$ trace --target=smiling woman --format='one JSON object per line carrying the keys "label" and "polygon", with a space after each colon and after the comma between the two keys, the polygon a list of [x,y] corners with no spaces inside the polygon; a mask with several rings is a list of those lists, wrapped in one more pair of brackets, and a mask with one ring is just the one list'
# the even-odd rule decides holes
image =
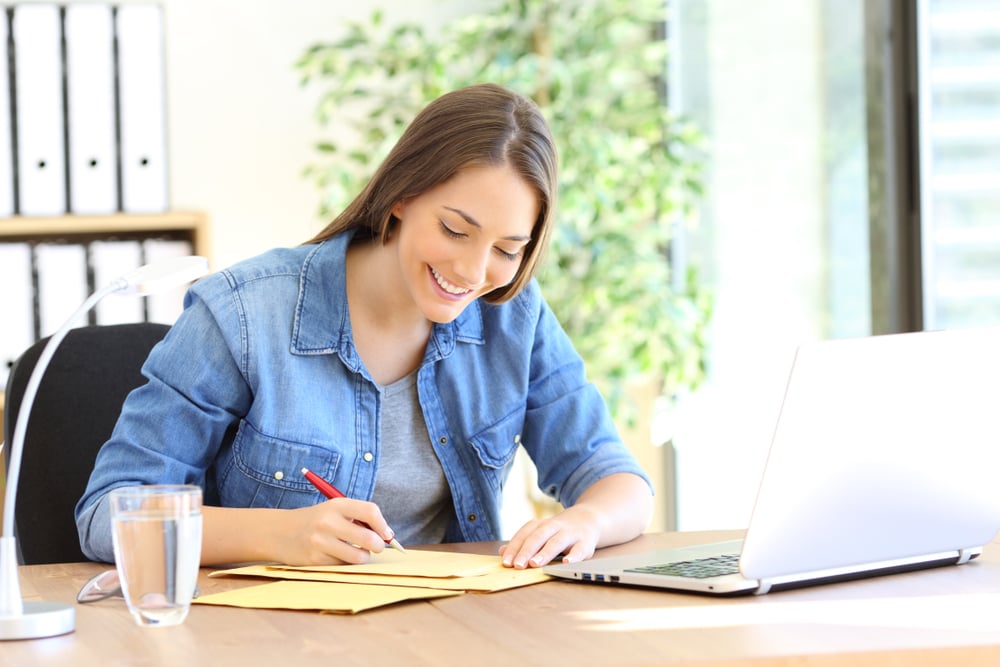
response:
{"label": "smiling woman", "polygon": [[[419,113],[358,197],[315,238],[297,248],[273,250],[201,280],[190,291],[185,312],[144,366],[152,381],[128,396],[112,439],[102,449],[76,517],[84,548],[91,558],[111,560],[106,501],[110,489],[132,482],[204,484],[202,564],[266,560],[297,564],[363,562],[395,537],[401,544],[498,540],[502,533],[500,506],[514,454],[522,444],[539,471],[539,487],[566,508],[554,516],[525,523],[501,552],[507,567],[539,567],[558,557],[575,561],[590,557],[597,547],[633,539],[648,525],[653,501],[649,479],[619,438],[605,404],[533,279],[550,234],[556,187],[555,146],[539,108],[528,99],[497,85],[479,84],[444,94]],[[347,495],[326,501],[297,471],[309,468]]]}
{"label": "smiling woman", "polygon": [[[515,277],[538,215],[538,193],[510,166],[466,167],[444,183],[393,207],[392,212],[400,230],[383,245],[376,247],[370,269],[382,276],[402,273],[402,284],[381,286],[391,293],[400,290],[413,300],[413,316],[441,323],[452,321],[471,301],[508,285]],[[357,299],[358,306],[386,310],[390,305],[365,299]],[[398,263],[399,271],[389,271]],[[363,285],[371,287],[371,281],[363,281]]]}

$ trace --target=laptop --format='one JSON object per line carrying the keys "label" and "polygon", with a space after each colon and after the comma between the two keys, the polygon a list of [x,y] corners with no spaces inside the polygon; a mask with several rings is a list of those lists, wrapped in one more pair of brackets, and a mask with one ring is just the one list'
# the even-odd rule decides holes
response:
{"label": "laptop", "polygon": [[1000,327],[897,334],[802,344],[796,351],[749,525],[742,540],[545,566],[546,574],[578,582],[642,586],[718,595],[761,594],[790,588],[967,562],[979,555],[1000,529]]}

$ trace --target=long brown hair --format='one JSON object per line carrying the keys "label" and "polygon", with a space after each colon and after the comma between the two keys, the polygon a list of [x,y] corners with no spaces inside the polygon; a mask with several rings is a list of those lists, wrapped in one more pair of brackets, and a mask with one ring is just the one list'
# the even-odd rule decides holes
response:
{"label": "long brown hair", "polygon": [[513,281],[483,296],[488,303],[501,303],[514,297],[534,275],[550,238],[557,186],[557,161],[555,145],[546,122],[538,107],[529,99],[496,84],[478,84],[447,93],[432,102],[417,115],[359,195],[330,223],[307,243],[316,243],[351,229],[367,230],[370,236],[386,243],[398,222],[390,210],[398,203],[413,198],[446,181],[464,167],[475,165],[510,165],[536,190],[539,200],[539,211],[521,264]]}

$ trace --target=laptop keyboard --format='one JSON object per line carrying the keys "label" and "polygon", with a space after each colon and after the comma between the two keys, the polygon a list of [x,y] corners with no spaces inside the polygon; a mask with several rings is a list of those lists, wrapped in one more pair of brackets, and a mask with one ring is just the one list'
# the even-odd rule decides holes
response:
{"label": "laptop keyboard", "polygon": [[738,573],[739,554],[727,554],[719,556],[631,568],[625,571],[630,572],[676,576],[699,579]]}

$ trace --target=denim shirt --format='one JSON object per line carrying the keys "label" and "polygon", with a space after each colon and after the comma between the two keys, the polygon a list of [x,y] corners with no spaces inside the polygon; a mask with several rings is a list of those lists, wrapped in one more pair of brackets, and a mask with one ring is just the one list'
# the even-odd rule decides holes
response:
{"label": "denim shirt", "polygon": [[[304,466],[329,480],[349,497],[371,500],[380,459],[380,413],[382,390],[365,369],[353,341],[346,294],[345,259],[349,233],[318,244],[271,251],[200,280],[187,293],[184,312],[142,367],[148,382],[129,394],[110,440],[100,449],[87,489],[76,506],[76,519],[84,553],[95,560],[114,560],[106,495],[114,487],[130,484],[185,483],[203,486],[206,504],[246,508],[295,508],[317,504],[324,499],[300,472]],[[445,541],[481,541],[501,539],[500,510],[504,484],[518,446],[522,444],[538,469],[539,488],[568,507],[593,483],[613,473],[630,472],[649,480],[622,443],[599,393],[586,379],[581,359],[532,281],[516,298],[497,306],[475,300],[451,323],[434,325],[417,376],[418,394],[428,434],[451,490],[455,514]]]}

